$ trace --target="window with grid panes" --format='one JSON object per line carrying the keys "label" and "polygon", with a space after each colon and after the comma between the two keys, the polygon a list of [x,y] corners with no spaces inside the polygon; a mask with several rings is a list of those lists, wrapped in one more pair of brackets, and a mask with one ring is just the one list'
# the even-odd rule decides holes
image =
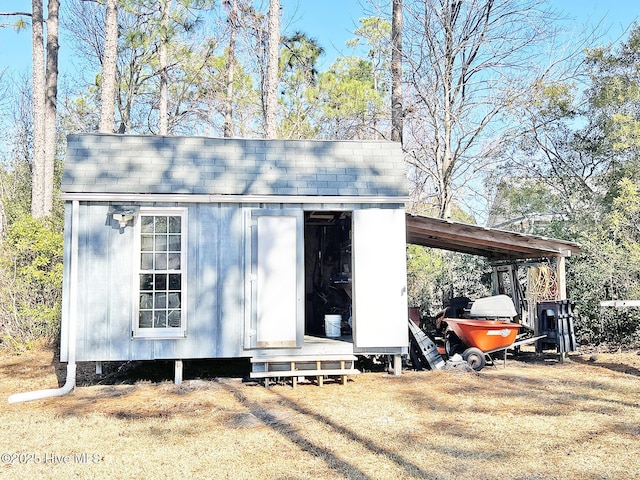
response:
{"label": "window with grid panes", "polygon": [[137,322],[133,332],[138,336],[158,337],[167,336],[183,336],[185,331],[185,312],[184,308],[185,288],[184,284],[186,239],[186,209],[157,210],[141,210],[138,224],[140,245],[139,252],[139,294]]}

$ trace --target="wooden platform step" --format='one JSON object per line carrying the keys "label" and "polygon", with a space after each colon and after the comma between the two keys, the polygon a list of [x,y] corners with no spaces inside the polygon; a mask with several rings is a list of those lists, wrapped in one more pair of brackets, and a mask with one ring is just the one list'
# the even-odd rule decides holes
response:
{"label": "wooden platform step", "polygon": [[269,387],[269,378],[291,378],[292,385],[295,389],[299,378],[305,377],[315,377],[319,386],[322,386],[324,377],[333,376],[339,376],[343,384],[347,383],[348,375],[355,375],[361,373],[354,366],[357,357],[350,355],[312,355],[302,356],[291,355],[287,356],[251,357],[252,370],[249,377],[264,379],[265,387]]}

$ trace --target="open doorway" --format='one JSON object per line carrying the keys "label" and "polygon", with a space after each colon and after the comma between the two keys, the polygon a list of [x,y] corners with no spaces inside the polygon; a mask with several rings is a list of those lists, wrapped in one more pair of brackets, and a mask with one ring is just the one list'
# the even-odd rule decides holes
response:
{"label": "open doorway", "polygon": [[339,338],[346,340],[350,339],[352,334],[352,299],[353,279],[352,248],[352,211],[322,211],[316,210],[305,212],[304,220],[305,268],[305,335]]}

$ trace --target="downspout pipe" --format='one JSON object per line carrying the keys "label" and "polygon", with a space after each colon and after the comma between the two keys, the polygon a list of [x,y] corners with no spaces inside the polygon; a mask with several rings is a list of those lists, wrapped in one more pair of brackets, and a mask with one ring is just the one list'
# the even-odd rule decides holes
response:
{"label": "downspout pipe", "polygon": [[79,200],[72,200],[71,242],[70,290],[69,299],[70,304],[69,313],[68,336],[68,355],[67,372],[65,384],[61,387],[56,389],[49,389],[20,393],[12,395],[8,398],[8,403],[13,404],[65,395],[73,391],[76,385],[76,334],[78,286],[78,234],[79,212]]}

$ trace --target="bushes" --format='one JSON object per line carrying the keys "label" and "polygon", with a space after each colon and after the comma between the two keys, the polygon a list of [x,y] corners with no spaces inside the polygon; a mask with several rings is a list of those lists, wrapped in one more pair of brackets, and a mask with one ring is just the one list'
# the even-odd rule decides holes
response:
{"label": "bushes", "polygon": [[2,242],[2,252],[0,256],[0,273],[2,280],[0,291],[0,338],[3,343],[15,347],[29,345],[41,338],[51,342],[58,337],[61,313],[62,262],[63,254],[63,237],[59,227],[46,219],[35,219],[28,215],[21,215],[8,228],[6,237]]}
{"label": "bushes", "polygon": [[595,315],[579,315],[576,323],[576,327],[579,343],[581,344],[600,345],[598,344],[632,347],[640,345],[640,314],[637,309],[629,308],[616,309],[612,308],[601,308],[599,312]]}
{"label": "bushes", "polygon": [[462,295],[476,298],[490,295],[490,267],[484,258],[460,253],[450,252],[414,245],[409,245],[407,249],[407,277],[409,306],[418,307],[422,317],[432,316],[443,308],[443,304],[451,298]]}
{"label": "bushes", "polygon": [[640,195],[636,183],[624,178],[617,186],[617,194],[612,203],[612,207],[596,224],[582,230],[583,253],[575,259],[572,259],[568,275],[568,287],[570,296],[576,303],[578,315],[576,326],[579,342],[593,344],[605,343],[629,346],[640,346],[640,310],[636,308],[613,309],[600,306],[600,301],[607,300],[640,299],[640,230],[638,226],[640,222]]}

